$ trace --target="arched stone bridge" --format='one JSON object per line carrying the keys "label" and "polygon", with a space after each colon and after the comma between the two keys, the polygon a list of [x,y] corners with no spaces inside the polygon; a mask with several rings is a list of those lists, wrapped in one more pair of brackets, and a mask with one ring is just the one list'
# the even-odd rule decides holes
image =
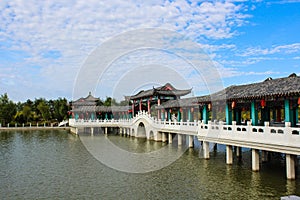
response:
{"label": "arched stone bridge", "polygon": [[235,121],[231,125],[227,125],[223,122],[209,122],[206,124],[200,121],[188,122],[182,122],[163,121],[155,119],[146,112],[143,111],[138,113],[133,119],[107,120],[80,120],[70,119],[69,124],[72,132],[77,134],[80,129],[90,129],[92,136],[95,128],[104,128],[106,134],[107,132],[107,128],[118,128],[120,134],[124,134],[136,137],[143,137],[152,140],[172,143],[174,136],[177,136],[178,145],[182,145],[183,137],[184,135],[186,137],[186,141],[190,147],[193,147],[193,143],[194,139],[198,139],[202,143],[203,153],[203,157],[208,160],[209,156],[209,143],[216,143],[226,145],[226,164],[233,164],[233,146],[236,150],[236,156],[241,156],[241,147],[252,148],[252,171],[258,171],[259,169],[260,161],[265,161],[267,158],[268,152],[275,152],[284,153],[286,156],[287,179],[295,179],[295,168],[297,155],[300,155],[300,128],[294,127],[290,127],[290,122],[286,122],[284,127],[271,127],[268,122],[265,122],[265,126],[252,126],[250,122],[246,125],[236,125]]}

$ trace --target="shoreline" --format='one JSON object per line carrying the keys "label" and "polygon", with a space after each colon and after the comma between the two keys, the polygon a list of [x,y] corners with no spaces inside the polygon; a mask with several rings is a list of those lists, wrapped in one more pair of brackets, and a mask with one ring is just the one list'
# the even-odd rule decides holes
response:
{"label": "shoreline", "polygon": [[63,127],[45,127],[43,126],[39,127],[33,126],[35,127],[0,127],[0,131],[6,131],[21,130],[70,130],[70,127],[69,126]]}

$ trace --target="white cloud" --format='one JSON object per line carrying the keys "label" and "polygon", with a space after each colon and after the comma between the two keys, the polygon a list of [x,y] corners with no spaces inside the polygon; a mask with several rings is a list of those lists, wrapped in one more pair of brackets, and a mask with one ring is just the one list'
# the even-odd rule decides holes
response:
{"label": "white cloud", "polygon": [[[51,1],[21,0],[10,1],[6,0],[0,2],[0,42],[5,43],[0,48],[7,51],[20,51],[29,55],[16,63],[12,62],[10,67],[15,68],[13,73],[22,74],[21,79],[13,80],[18,84],[22,84],[20,80],[26,80],[28,84],[32,86],[31,90],[35,90],[34,95],[39,94],[53,95],[58,88],[64,87],[66,96],[70,97],[73,81],[80,66],[91,51],[104,41],[123,32],[140,28],[146,28],[150,27],[170,29],[179,32],[195,41],[203,39],[220,39],[229,38],[236,34],[236,28],[244,24],[250,16],[243,13],[245,7],[242,3],[228,2],[203,2],[199,5],[195,3],[190,4],[185,1],[165,1],[161,0],[149,1],[123,1],[119,0],[111,1],[100,1],[96,0],[76,1],[69,0],[61,1],[55,0]],[[60,52],[61,58],[43,58],[43,53],[52,50]],[[22,73],[25,66],[41,66],[36,74]],[[235,48],[231,45],[211,46],[212,51],[218,48]],[[1,88],[0,93],[6,90],[12,90],[11,87]],[[5,72],[8,78],[11,72]],[[32,98],[30,90],[27,95]],[[30,81],[34,75],[34,80]]]}
{"label": "white cloud", "polygon": [[292,44],[282,45],[274,46],[271,48],[267,48],[255,47],[247,48],[244,53],[240,54],[240,56],[251,56],[255,55],[256,56],[265,55],[269,55],[279,53],[291,54],[292,53],[299,52],[300,50],[300,43],[294,43]]}
{"label": "white cloud", "polygon": [[246,69],[240,70],[242,69],[235,67],[237,68],[231,67],[232,68],[226,67],[224,67],[224,65],[220,63],[215,61],[214,63],[215,65],[218,69],[220,74],[221,74],[222,78],[228,78],[240,76],[260,75],[267,75],[278,74],[280,73],[275,71],[269,70],[260,72],[254,71],[243,71]]}

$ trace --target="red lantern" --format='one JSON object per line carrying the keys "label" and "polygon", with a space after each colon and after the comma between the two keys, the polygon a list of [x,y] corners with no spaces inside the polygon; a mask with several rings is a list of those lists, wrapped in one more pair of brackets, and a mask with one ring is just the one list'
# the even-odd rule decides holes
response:
{"label": "red lantern", "polygon": [[169,112],[172,113],[172,109],[171,108]]}
{"label": "red lantern", "polygon": [[261,103],[261,107],[264,108],[266,106],[266,102],[263,98],[260,103]]}
{"label": "red lantern", "polygon": [[300,105],[300,96],[298,99],[298,103],[297,101],[299,107]]}
{"label": "red lantern", "polygon": [[234,109],[236,105],[236,102],[234,100],[231,105],[232,109]]}
{"label": "red lantern", "polygon": [[182,110],[184,109],[180,108],[180,112],[184,111]]}

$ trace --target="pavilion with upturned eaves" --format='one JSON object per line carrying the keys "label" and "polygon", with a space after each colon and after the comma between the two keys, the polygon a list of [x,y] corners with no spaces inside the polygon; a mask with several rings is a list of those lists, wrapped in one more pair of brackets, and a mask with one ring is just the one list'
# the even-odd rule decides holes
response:
{"label": "pavilion with upturned eaves", "polygon": [[101,99],[97,98],[96,98],[92,96],[91,92],[89,92],[89,94],[87,97],[83,98],[83,97],[75,101],[71,102],[71,106],[72,110],[70,111],[72,115],[72,118],[79,119],[94,119],[96,118],[95,114],[95,110],[97,102]]}
{"label": "pavilion with upturned eaves", "polygon": [[[130,112],[131,112],[133,116],[139,112],[140,111],[147,111],[147,112],[152,114],[152,115],[156,116],[156,113],[155,106],[160,106],[161,104],[166,102],[170,100],[178,100],[183,96],[188,94],[191,93],[191,89],[181,90],[175,88],[169,83],[165,84],[165,85],[147,90],[143,90],[132,96],[127,97],[132,103],[132,108]],[[157,115],[158,119],[165,119],[165,113],[159,109],[157,109]]]}
{"label": "pavilion with upturned eaves", "polygon": [[230,126],[234,120],[237,125],[246,125],[248,120],[253,125],[262,125],[266,122],[273,126],[284,126],[285,122],[290,122],[291,126],[298,126],[300,99],[300,78],[295,74],[291,74],[290,76],[276,79],[268,78],[264,81],[250,84],[230,86],[221,91],[208,95],[196,97],[184,98],[180,98],[191,92],[191,89],[180,90],[175,88],[169,83],[162,86],[147,90],[143,90],[134,95],[125,97],[132,103],[126,106],[96,106],[99,99],[94,97],[90,94],[85,98],[81,98],[76,101],[72,102],[72,117],[76,119],[109,119],[116,118],[129,119],[136,115],[140,111],[146,111],[161,120],[192,121],[202,120],[205,124],[209,121],[219,120],[224,121]]}
{"label": "pavilion with upturned eaves", "polygon": [[123,118],[130,118],[128,111],[129,110],[129,106],[103,106],[97,105],[100,100],[99,98],[95,98],[90,92],[88,96],[84,98],[81,98],[75,101],[71,102],[71,106],[72,110],[70,112],[73,119],[74,117],[77,121],[79,119],[88,120],[104,119]]}
{"label": "pavilion with upturned eaves", "polygon": [[[285,122],[290,122],[292,127],[298,125],[298,115],[300,103],[300,78],[295,74],[291,74],[290,76],[276,79],[268,78],[263,82],[241,85],[230,86],[219,92],[210,95],[167,101],[156,108],[162,111],[175,110],[177,111],[177,120],[189,121],[202,120],[206,123],[209,121],[220,120],[226,121],[226,124],[231,125],[233,120],[238,125],[247,124],[247,121],[251,121],[251,125],[264,125],[264,122],[268,122],[273,126],[284,126]],[[172,118],[168,117],[165,119],[169,120]]]}

